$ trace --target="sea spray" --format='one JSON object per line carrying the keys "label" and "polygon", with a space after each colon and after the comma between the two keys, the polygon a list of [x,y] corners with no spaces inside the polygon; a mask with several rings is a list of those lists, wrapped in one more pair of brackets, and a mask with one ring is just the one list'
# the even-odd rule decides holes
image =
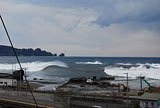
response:
{"label": "sea spray", "polygon": [[[104,72],[109,75],[114,76],[126,76],[125,72],[126,73],[130,74],[129,75],[129,77],[135,78],[138,77],[143,76],[147,78],[158,79],[160,79],[160,67],[159,69],[160,64],[151,64],[147,63],[148,64],[125,64],[121,65],[123,64],[117,64],[121,66],[119,66],[105,67],[105,68]],[[124,65],[129,66],[129,68],[123,68]]]}
{"label": "sea spray", "polygon": [[76,62],[76,64],[97,64],[101,65],[103,63],[99,61],[91,62],[87,61],[89,62]]}

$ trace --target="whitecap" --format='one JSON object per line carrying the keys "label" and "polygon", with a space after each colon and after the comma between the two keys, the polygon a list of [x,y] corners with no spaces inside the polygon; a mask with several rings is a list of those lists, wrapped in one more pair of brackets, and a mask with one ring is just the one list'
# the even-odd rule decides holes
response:
{"label": "whitecap", "polygon": [[102,62],[98,61],[94,61],[96,62],[76,62],[76,64],[102,64]]}
{"label": "whitecap", "polygon": [[[67,64],[63,63],[65,62],[59,61],[55,61],[47,62],[35,61],[37,62],[33,62],[21,63],[22,67],[26,69],[27,71],[31,72],[35,71],[39,71],[45,68],[46,67],[51,66],[49,65],[54,65],[62,67],[68,67]],[[15,64],[0,64],[0,70],[15,70],[19,69],[19,65],[17,63]]]}
{"label": "whitecap", "polygon": [[[134,78],[142,76],[145,76],[147,78],[160,79],[160,67],[159,69],[160,64],[137,64],[140,66],[136,67],[133,67],[129,69],[120,68],[116,67],[105,67],[105,68],[104,72],[109,75],[116,76],[126,76],[125,72],[126,73],[130,74],[129,75],[129,77],[133,77]],[[146,65],[148,65],[152,68],[146,68]]]}

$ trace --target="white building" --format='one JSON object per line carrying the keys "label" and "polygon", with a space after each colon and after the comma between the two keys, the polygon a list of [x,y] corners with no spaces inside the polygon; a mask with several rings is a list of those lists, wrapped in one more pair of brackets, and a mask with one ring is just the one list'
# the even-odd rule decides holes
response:
{"label": "white building", "polygon": [[15,79],[4,78],[0,78],[0,86],[16,86],[17,84],[17,80]]}
{"label": "white building", "polygon": [[140,98],[140,108],[160,108],[160,103],[159,105],[160,97],[160,93],[144,93]]}

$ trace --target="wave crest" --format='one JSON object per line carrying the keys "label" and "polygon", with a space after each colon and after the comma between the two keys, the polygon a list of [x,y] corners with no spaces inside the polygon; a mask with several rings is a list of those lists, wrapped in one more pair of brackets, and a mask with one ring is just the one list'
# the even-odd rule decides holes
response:
{"label": "wave crest", "polygon": [[[27,69],[27,71],[31,72],[35,71],[39,71],[49,66],[53,65],[61,67],[68,67],[67,64],[63,63],[65,62],[59,61],[45,62],[36,61],[36,62],[21,63],[22,67]],[[13,69],[14,70],[19,69],[19,65],[17,63],[15,64],[0,64],[0,70],[12,70]]]}
{"label": "wave crest", "polygon": [[99,65],[103,63],[99,61],[94,61],[96,62],[76,62],[76,64],[99,64]]}
{"label": "wave crest", "polygon": [[[147,78],[160,79],[160,64],[150,64],[146,63],[148,64],[138,64],[134,65],[130,64],[131,65],[127,64],[126,65],[124,64],[122,65],[121,63],[120,66],[113,66],[105,67],[105,68],[104,72],[108,75],[117,76],[126,76],[125,72],[126,73],[130,74],[129,75],[129,77],[133,77],[134,78],[141,76],[145,76]],[[125,68],[128,67],[130,68]]]}

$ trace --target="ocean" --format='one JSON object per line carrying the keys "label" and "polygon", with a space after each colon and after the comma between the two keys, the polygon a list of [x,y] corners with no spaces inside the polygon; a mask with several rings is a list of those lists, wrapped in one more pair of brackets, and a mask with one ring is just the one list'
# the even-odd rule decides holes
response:
{"label": "ocean", "polygon": [[[141,76],[143,76],[147,79],[151,81],[151,82],[154,81],[156,85],[160,86],[159,82],[160,80],[160,58],[158,57],[106,57],[64,57],[44,56],[20,56],[19,58],[27,76],[27,79],[32,80],[33,80],[33,78],[41,79],[51,81],[60,82],[72,77],[91,77],[95,76],[99,77],[108,76],[114,76],[117,78],[126,78],[126,74],[124,73],[128,73],[130,79],[135,79]],[[15,70],[20,68],[15,57],[9,56],[1,56],[0,59],[0,73],[11,73]]]}

